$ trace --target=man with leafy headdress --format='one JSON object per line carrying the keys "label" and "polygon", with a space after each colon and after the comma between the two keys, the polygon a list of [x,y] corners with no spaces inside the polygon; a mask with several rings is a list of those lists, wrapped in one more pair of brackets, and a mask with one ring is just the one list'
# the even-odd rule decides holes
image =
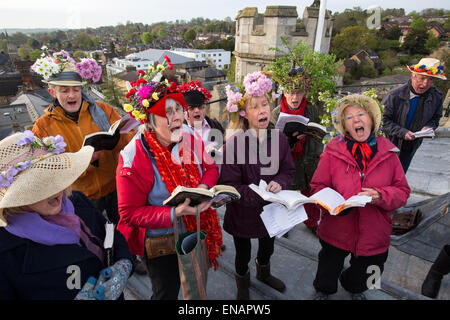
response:
{"label": "man with leafy headdress", "polygon": [[[305,116],[311,122],[320,123],[320,107],[317,102],[318,92],[328,90],[334,93],[335,81],[334,56],[312,51],[300,40],[292,50],[286,40],[281,38],[288,50],[288,53],[279,58],[267,68],[268,72],[283,89],[283,94],[280,105],[273,109],[271,119],[275,125],[281,112],[289,114]],[[310,182],[317,167],[323,148],[322,139],[316,136],[293,133],[297,139],[291,147],[291,151],[294,161],[296,170],[293,184],[291,189],[300,191],[308,197],[310,193]],[[304,223],[315,234],[320,214],[314,205],[304,205],[309,218]]]}

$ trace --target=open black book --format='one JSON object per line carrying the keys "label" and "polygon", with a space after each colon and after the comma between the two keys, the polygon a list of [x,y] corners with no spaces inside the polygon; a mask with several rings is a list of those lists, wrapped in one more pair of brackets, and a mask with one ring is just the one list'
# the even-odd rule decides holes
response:
{"label": "open black book", "polygon": [[301,134],[305,134],[316,138],[321,140],[328,133],[325,127],[317,123],[309,121],[309,119],[303,116],[299,115],[293,115],[281,112],[279,116],[278,120],[276,124],[276,128],[281,130],[287,136],[291,149],[298,140],[296,136],[292,135],[297,131],[299,135]]}
{"label": "open black book", "polygon": [[182,186],[179,186],[175,188],[170,197],[166,199],[163,203],[163,205],[176,206],[184,202],[186,198],[190,198],[190,206],[195,206],[201,203],[201,202],[211,200],[212,202],[211,208],[217,208],[231,201],[240,199],[240,194],[234,187],[225,185],[217,185],[208,190],[203,188],[190,188]]}
{"label": "open black book", "polygon": [[126,133],[133,129],[140,124],[140,123],[128,114],[123,117],[112,124],[110,128],[107,132],[102,131],[93,133],[86,135],[83,143],[83,147],[89,145],[94,147],[95,151],[106,150],[111,150],[115,148],[120,139],[120,133]]}

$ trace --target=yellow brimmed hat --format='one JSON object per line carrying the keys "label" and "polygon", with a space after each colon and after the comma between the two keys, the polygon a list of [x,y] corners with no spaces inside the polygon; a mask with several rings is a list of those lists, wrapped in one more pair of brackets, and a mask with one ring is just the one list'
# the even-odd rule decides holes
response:
{"label": "yellow brimmed hat", "polygon": [[46,199],[62,191],[74,183],[78,178],[88,167],[95,149],[90,146],[83,147],[76,153],[64,153],[65,143],[61,136],[51,137],[40,139],[34,136],[30,130],[23,133],[17,133],[0,141],[0,227],[7,226],[7,221],[3,214],[3,208],[19,207],[33,204]]}

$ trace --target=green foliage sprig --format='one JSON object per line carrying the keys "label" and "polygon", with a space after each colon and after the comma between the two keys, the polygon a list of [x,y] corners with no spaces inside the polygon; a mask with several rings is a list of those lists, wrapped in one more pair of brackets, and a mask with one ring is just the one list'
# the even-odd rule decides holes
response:
{"label": "green foliage sprig", "polygon": [[[323,144],[327,144],[330,140],[338,135],[338,133],[334,125],[338,121],[337,116],[336,104],[342,96],[336,95],[328,91],[319,93],[318,100],[324,103],[324,109],[325,113],[323,115],[319,116],[321,120],[321,124],[327,128],[332,128],[329,132],[331,139],[327,138],[322,139]],[[381,104],[379,100],[375,89],[371,88],[370,90],[359,93],[361,94],[370,97],[375,100],[379,107],[382,115],[384,111],[384,105]],[[385,136],[381,129],[375,134],[378,136]],[[380,128],[383,126],[380,124]]]}
{"label": "green foliage sprig", "polygon": [[[280,37],[285,50],[278,48],[270,48],[270,50],[274,50],[283,54],[280,58],[266,67],[274,80],[287,91],[295,89],[305,89],[308,100],[312,102],[316,102],[320,92],[326,92],[324,91],[334,92],[336,88],[336,82],[335,75],[337,74],[335,66],[336,57],[332,54],[330,55],[315,51],[309,48],[305,42],[298,41],[293,48],[284,37]],[[293,65],[304,67],[300,76],[290,76],[289,73]]]}

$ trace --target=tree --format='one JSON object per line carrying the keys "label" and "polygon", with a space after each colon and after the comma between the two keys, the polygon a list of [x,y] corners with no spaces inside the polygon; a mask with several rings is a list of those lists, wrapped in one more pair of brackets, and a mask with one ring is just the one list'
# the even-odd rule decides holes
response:
{"label": "tree", "polygon": [[410,27],[411,27],[412,30],[427,30],[427,25],[425,21],[422,17],[418,15],[414,15],[413,18],[413,20]]}
{"label": "tree", "polygon": [[153,43],[154,39],[153,35],[149,32],[144,32],[141,37],[142,39],[142,43],[145,44],[149,44]]}
{"label": "tree", "polygon": [[385,31],[385,33],[384,34],[387,39],[392,40],[399,40],[399,39],[402,34],[402,33],[401,29],[397,26],[393,26],[390,30]]}
{"label": "tree", "polygon": [[231,56],[230,67],[227,73],[227,78],[229,83],[234,83],[236,80],[235,81],[236,63],[236,59],[234,55]]}
{"label": "tree", "polygon": [[430,52],[426,47],[426,43],[429,37],[429,35],[426,29],[425,30],[421,29],[412,29],[406,36],[402,45],[402,50],[408,51],[410,55],[411,54],[427,54]]}
{"label": "tree", "polygon": [[28,36],[26,34],[19,32],[17,32],[10,36],[9,37],[9,42],[17,46],[20,46],[26,44],[28,40]]}
{"label": "tree", "polygon": [[196,34],[195,30],[191,28],[192,29],[188,29],[184,34],[184,40],[187,42],[191,42],[195,40],[196,38]]}
{"label": "tree", "polygon": [[81,34],[76,35],[73,40],[72,43],[74,48],[86,49],[90,48],[94,46],[94,42],[93,40],[88,34],[84,33],[79,33]]}
{"label": "tree", "polygon": [[125,90],[123,89],[115,83],[114,79],[112,76],[108,75],[105,82],[101,85],[101,89],[102,93],[105,97],[105,102],[113,106],[118,107],[125,103]]}
{"label": "tree", "polygon": [[338,34],[332,38],[331,45],[331,53],[335,54],[338,59],[346,59],[350,55],[355,53],[363,49],[367,50],[368,49],[375,50],[377,47],[377,40],[372,34],[368,28],[364,26],[352,26],[345,28]]}
{"label": "tree", "polygon": [[362,11],[360,7],[356,7],[352,9],[347,9],[342,13],[338,13],[334,14],[333,35],[340,33],[344,28],[352,26],[366,26],[367,14]]}
{"label": "tree", "polygon": [[5,39],[0,39],[0,51],[6,51],[7,49],[7,40]]}
{"label": "tree", "polygon": [[450,17],[447,17],[447,18],[444,24],[443,23],[443,28],[448,29],[450,29]]}
{"label": "tree", "polygon": [[429,36],[425,44],[425,48],[430,52],[431,52],[439,46],[440,42],[438,38],[431,33],[429,33]]}
{"label": "tree", "polygon": [[37,40],[33,38],[29,38],[27,41],[27,43],[31,48],[35,49],[39,49],[41,47],[39,41],[37,41]]}
{"label": "tree", "polygon": [[42,52],[38,49],[34,49],[29,52],[29,57],[31,61],[35,61],[36,60],[41,56]]}
{"label": "tree", "polygon": [[29,55],[32,49],[31,47],[30,47],[26,44],[19,46],[17,53],[22,60],[26,60],[30,59]]}

